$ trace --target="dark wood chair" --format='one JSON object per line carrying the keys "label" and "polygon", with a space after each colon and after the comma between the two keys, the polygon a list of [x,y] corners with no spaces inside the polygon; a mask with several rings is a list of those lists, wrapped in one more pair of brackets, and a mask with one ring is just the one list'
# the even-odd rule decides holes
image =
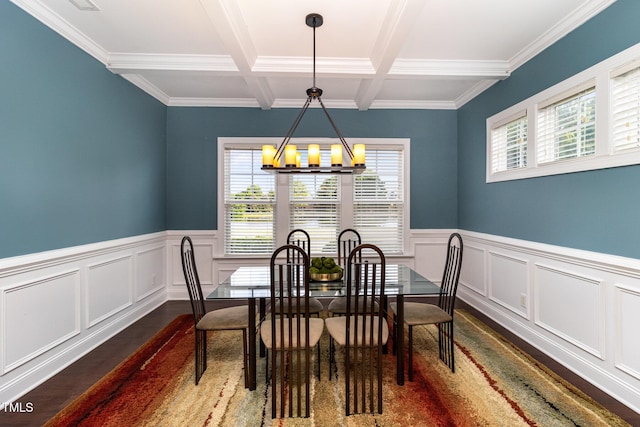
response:
{"label": "dark wood chair", "polygon": [[[272,418],[276,418],[278,403],[280,408],[279,417],[285,417],[285,402],[288,407],[288,416],[293,417],[295,405],[297,417],[310,417],[310,365],[313,347],[318,347],[318,377],[320,377],[320,348],[319,341],[324,329],[324,320],[320,318],[310,318],[309,277],[309,257],[303,249],[294,245],[284,245],[273,252],[270,264],[270,302],[272,307],[277,305],[282,308],[280,314],[272,312],[269,320],[262,323],[260,330],[262,340],[267,350],[267,378],[272,390]],[[269,350],[273,353],[269,377]],[[304,394],[304,405],[301,403]]]}
{"label": "dark wood chair", "polygon": [[[408,365],[409,372],[408,377],[409,381],[413,381],[413,327],[419,325],[438,324],[439,356],[441,360],[445,362],[452,372],[455,372],[454,349],[454,309],[462,262],[463,248],[463,242],[459,233],[452,233],[448,239],[446,260],[441,285],[441,293],[438,298],[438,305],[418,302],[404,302],[404,321],[408,328],[408,350],[409,358]],[[392,312],[397,314],[397,304],[392,302],[389,306]],[[394,313],[394,325],[397,319]],[[394,326],[394,335],[396,329]]]}
{"label": "dark wood chair", "polygon": [[346,298],[346,315],[327,318],[325,323],[330,336],[330,378],[331,368],[336,362],[335,343],[344,348],[344,357],[346,414],[382,412],[382,350],[389,337],[388,325],[383,313],[383,306],[375,302],[384,298],[385,286],[385,255],[376,245],[362,244],[353,249],[348,257],[346,279],[346,291],[350,298]]}
{"label": "dark wood chair", "polygon": [[[294,229],[287,235],[287,244],[297,246],[303,249],[310,259],[311,257],[311,242],[309,234],[304,229]],[[319,317],[324,310],[324,306],[320,300],[316,298],[310,298],[310,307],[309,314]],[[288,255],[290,259],[301,256],[299,251],[289,251]],[[276,314],[280,314],[280,305],[278,304],[272,309]],[[300,261],[298,258],[296,262]]]}
{"label": "dark wood chair", "polygon": [[[361,244],[362,242],[360,234],[354,229],[349,228],[341,231],[337,238],[338,256],[337,263],[346,270],[346,267],[349,255],[353,249]],[[346,315],[346,297],[341,296],[332,299],[328,306],[327,310],[330,316],[339,315]],[[363,308],[368,305],[365,304],[361,306]]]}
{"label": "dark wood chair", "polygon": [[245,305],[220,309],[207,312],[205,308],[203,295],[199,277],[196,266],[194,253],[193,242],[189,236],[184,236],[181,243],[181,254],[183,271],[192,307],[195,329],[195,380],[196,386],[207,367],[207,331],[241,330],[243,335],[243,360],[245,387],[248,387],[248,354],[247,349],[248,307]]}

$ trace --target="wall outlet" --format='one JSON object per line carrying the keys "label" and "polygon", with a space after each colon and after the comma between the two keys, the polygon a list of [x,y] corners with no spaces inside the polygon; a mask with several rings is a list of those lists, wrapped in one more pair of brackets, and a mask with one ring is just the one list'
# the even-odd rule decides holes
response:
{"label": "wall outlet", "polygon": [[156,285],[156,276],[157,275],[153,274],[151,280],[151,285],[154,286]]}
{"label": "wall outlet", "polygon": [[527,304],[527,296],[525,293],[521,293],[520,298],[520,303],[521,307],[526,308]]}

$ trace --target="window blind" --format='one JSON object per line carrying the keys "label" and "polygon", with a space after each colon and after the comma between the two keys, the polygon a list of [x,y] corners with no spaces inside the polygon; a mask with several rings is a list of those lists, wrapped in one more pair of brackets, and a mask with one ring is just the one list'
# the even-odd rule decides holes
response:
{"label": "window blind", "polygon": [[368,148],[366,156],[367,170],[360,175],[356,175],[354,179],[353,198],[354,213],[353,226],[361,234],[363,242],[373,242],[382,249],[385,254],[402,253],[404,242],[404,166],[402,151],[398,149],[388,150],[373,150]]}
{"label": "window blind", "polygon": [[612,91],[612,103],[611,108],[612,112],[613,150],[618,151],[640,147],[640,66],[636,63],[635,68],[618,75],[613,78]]}
{"label": "window blind", "polygon": [[261,164],[262,160],[261,151],[256,149],[226,149],[224,153],[224,211],[225,217],[224,238],[226,254],[262,254],[273,253],[275,238],[274,216],[275,208],[275,176],[261,171]]}
{"label": "window blind", "polygon": [[526,111],[514,119],[491,130],[491,157],[492,173],[506,170],[526,167],[527,163],[527,120]]}
{"label": "window blind", "polygon": [[537,145],[538,163],[546,163],[560,161],[573,158],[595,155],[595,124],[596,112],[595,108],[596,94],[595,88],[593,86],[539,109],[538,122],[538,137]]}
{"label": "window blind", "polygon": [[[289,220],[290,230],[301,228],[309,233],[311,241],[311,250],[312,256],[322,254],[337,253],[336,238],[340,222],[341,177],[336,175],[316,174],[292,174],[290,179],[289,192]],[[327,157],[326,161],[330,161]]]}

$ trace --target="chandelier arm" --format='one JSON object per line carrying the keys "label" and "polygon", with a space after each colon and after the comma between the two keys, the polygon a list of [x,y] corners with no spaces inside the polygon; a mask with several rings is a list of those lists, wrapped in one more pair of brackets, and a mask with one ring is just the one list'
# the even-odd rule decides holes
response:
{"label": "chandelier arm", "polygon": [[296,118],[293,123],[283,140],[280,144],[273,158],[278,160],[284,151],[284,147],[287,145],[294,133],[307,110],[311,102],[312,98],[310,95]]}
{"label": "chandelier arm", "polygon": [[342,134],[333,120],[321,99],[322,98],[318,96],[317,98],[327,118],[337,135],[343,145],[349,156],[352,161],[354,156],[352,150],[351,150]]}

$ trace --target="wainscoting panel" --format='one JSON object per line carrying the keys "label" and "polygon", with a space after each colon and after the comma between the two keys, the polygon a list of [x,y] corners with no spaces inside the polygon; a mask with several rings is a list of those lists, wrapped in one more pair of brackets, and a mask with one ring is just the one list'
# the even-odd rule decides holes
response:
{"label": "wainscoting panel", "polygon": [[493,301],[499,304],[524,318],[528,318],[529,278],[528,270],[529,268],[527,260],[515,257],[507,254],[489,251],[489,298]]}
{"label": "wainscoting panel", "polygon": [[106,319],[129,306],[133,303],[132,272],[132,260],[131,255],[119,258],[113,259],[97,264],[89,265],[86,291],[87,299],[86,305],[87,309],[87,329]]}
{"label": "wainscoting panel", "polygon": [[473,244],[464,243],[463,254],[463,267],[461,271],[459,286],[465,287],[485,297],[487,296],[486,267],[485,269],[487,253],[485,249],[471,245]]}
{"label": "wainscoting panel", "polygon": [[639,380],[640,378],[640,289],[634,289],[626,285],[616,284],[615,289],[615,320],[619,336],[617,342],[615,359],[617,368]]}
{"label": "wainscoting panel", "polygon": [[[636,411],[640,413],[640,341],[638,332],[640,323],[640,260],[626,258],[468,231],[461,231],[465,244],[462,281],[458,291],[458,297],[585,379]],[[485,274],[488,278],[488,294],[484,296],[473,283],[480,283]],[[483,250],[486,255],[486,272],[480,260]],[[416,264],[423,262],[416,258]]]}
{"label": "wainscoting panel", "polygon": [[203,291],[205,296],[212,291],[219,282],[214,277],[217,273],[214,268],[215,248],[214,240],[215,232],[195,231],[181,231],[177,232],[168,232],[169,237],[167,243],[168,250],[170,258],[167,262],[169,269],[167,276],[171,278],[167,291],[168,293],[168,299],[188,299],[188,295],[182,267],[181,254],[181,243],[182,239],[186,234],[191,237],[194,247],[196,266]]}
{"label": "wainscoting panel", "polygon": [[414,246],[415,259],[423,260],[424,261],[415,265],[415,270],[423,276],[428,278],[432,278],[431,280],[439,284],[442,279],[443,270],[446,257],[446,250],[442,242],[432,241],[426,243],[416,242]]}
{"label": "wainscoting panel", "polygon": [[164,244],[161,246],[152,248],[147,250],[141,251],[136,254],[136,277],[135,302],[139,301],[154,293],[164,289],[166,284],[165,275],[165,265],[164,261],[166,257]]}
{"label": "wainscoting panel", "polygon": [[601,280],[580,275],[573,272],[537,264],[535,268],[535,283],[534,287],[535,303],[535,323],[542,328],[599,358],[604,358],[604,343],[603,339],[604,329],[604,304],[602,292]]}
{"label": "wainscoting panel", "polygon": [[166,301],[166,233],[162,232],[10,258],[0,259],[0,402],[12,402]]}
{"label": "wainscoting panel", "polygon": [[79,301],[80,301],[79,270],[75,269],[23,283],[3,289],[3,308],[2,313],[4,361],[2,372],[4,374],[29,361],[41,354],[79,334],[80,330]]}

